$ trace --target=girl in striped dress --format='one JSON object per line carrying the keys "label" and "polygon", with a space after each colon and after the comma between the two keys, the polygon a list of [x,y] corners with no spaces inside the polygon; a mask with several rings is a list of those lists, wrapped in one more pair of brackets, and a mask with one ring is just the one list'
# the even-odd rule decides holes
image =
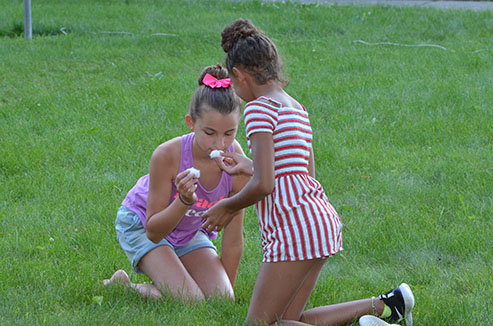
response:
{"label": "girl in striped dress", "polygon": [[[396,317],[391,320],[398,320],[409,314],[415,301],[408,286],[404,284],[382,296],[316,308],[305,311],[305,307],[327,258],[342,250],[342,223],[337,213],[328,200],[320,183],[314,178],[315,174],[311,127],[307,110],[283,90],[284,83],[280,74],[281,62],[274,44],[248,20],[239,19],[222,31],[222,48],[227,53],[226,64],[236,93],[246,102],[244,114],[248,144],[253,160],[233,153],[223,153],[223,160],[216,159],[221,168],[231,174],[245,174],[253,176],[247,185],[236,195],[222,200],[209,209],[203,216],[207,220],[204,225],[209,231],[221,229],[230,222],[236,210],[255,204],[262,238],[263,258],[248,311],[247,325],[261,325],[278,323],[284,325],[326,325],[345,324],[363,315],[372,313],[380,317]],[[362,322],[368,325],[374,322],[374,318],[364,318]],[[399,298],[392,302],[386,297]],[[376,320],[385,324],[380,318]]]}

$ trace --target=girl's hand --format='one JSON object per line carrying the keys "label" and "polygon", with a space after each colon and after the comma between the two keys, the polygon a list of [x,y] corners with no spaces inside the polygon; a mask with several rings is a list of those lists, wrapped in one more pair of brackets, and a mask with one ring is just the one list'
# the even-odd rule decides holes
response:
{"label": "girl's hand", "polygon": [[175,183],[177,190],[181,196],[187,203],[191,203],[195,202],[196,198],[195,190],[197,189],[197,185],[198,179],[193,176],[189,171],[183,171],[176,176]]}
{"label": "girl's hand", "polygon": [[253,163],[249,158],[244,155],[237,153],[229,152],[221,153],[222,158],[214,158],[219,167],[226,172],[231,175],[242,175],[253,176]]}
{"label": "girl's hand", "polygon": [[206,220],[202,227],[210,232],[214,230],[221,231],[232,219],[236,212],[231,210],[227,208],[227,199],[223,199],[206,211],[202,218]]}

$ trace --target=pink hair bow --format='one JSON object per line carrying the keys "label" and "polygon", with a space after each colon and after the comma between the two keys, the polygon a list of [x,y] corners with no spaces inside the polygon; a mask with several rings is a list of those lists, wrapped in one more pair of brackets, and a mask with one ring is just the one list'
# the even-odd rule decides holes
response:
{"label": "pink hair bow", "polygon": [[212,88],[225,88],[229,87],[232,83],[230,78],[221,79],[219,80],[213,76],[208,73],[204,76],[203,80],[203,84]]}

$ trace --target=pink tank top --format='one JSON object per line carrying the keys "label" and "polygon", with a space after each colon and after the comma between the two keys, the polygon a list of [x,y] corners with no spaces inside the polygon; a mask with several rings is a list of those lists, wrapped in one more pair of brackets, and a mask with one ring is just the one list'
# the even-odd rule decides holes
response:
{"label": "pink tank top", "polygon": [[[217,239],[217,231],[209,232],[202,228],[203,221],[201,217],[207,209],[220,200],[227,197],[232,189],[232,176],[223,171],[220,182],[217,187],[209,191],[203,188],[199,180],[196,192],[197,200],[188,210],[180,222],[172,232],[165,237],[170,243],[176,246],[183,246],[193,239],[197,232],[201,231],[207,234],[210,239]],[[137,183],[128,193],[122,203],[122,205],[135,212],[139,217],[145,228],[146,211],[146,207],[149,185],[149,175],[147,174],[139,179]],[[192,144],[195,134],[191,133],[181,137],[181,152],[179,173],[193,166]],[[170,205],[178,195],[177,190],[173,181],[171,196],[169,202]],[[233,145],[228,150],[229,153],[234,151]]]}

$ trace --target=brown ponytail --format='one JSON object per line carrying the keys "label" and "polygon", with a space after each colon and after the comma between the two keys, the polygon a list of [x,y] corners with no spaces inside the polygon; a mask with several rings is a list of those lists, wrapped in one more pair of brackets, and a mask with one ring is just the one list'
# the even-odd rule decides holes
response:
{"label": "brown ponytail", "polygon": [[199,75],[198,80],[198,84],[199,86],[193,94],[190,106],[189,113],[194,121],[202,115],[203,110],[205,107],[213,109],[224,115],[234,112],[238,112],[239,116],[241,113],[241,101],[231,86],[224,88],[225,87],[217,88],[212,88],[203,84],[204,75],[209,74],[218,79],[228,78],[228,71],[219,64],[216,65],[205,67]]}

